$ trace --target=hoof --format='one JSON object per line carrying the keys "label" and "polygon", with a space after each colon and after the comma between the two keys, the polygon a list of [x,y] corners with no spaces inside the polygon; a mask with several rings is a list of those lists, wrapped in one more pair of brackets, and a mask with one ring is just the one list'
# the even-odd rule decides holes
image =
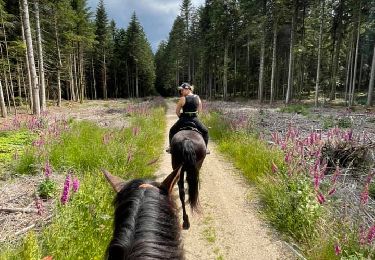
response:
{"label": "hoof", "polygon": [[188,230],[190,227],[190,223],[188,221],[184,221],[183,224],[183,228],[184,230]]}

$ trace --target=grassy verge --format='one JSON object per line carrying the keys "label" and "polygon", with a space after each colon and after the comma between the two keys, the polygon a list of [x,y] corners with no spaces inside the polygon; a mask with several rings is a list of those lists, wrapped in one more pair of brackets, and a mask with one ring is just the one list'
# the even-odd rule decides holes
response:
{"label": "grassy verge", "polygon": [[[214,112],[206,115],[203,119],[206,125],[210,127],[210,135],[218,145],[219,150],[230,157],[236,166],[240,169],[247,180],[257,186],[263,205],[264,214],[274,227],[295,242],[299,243],[304,250],[304,252],[308,252],[313,246],[319,235],[317,227],[321,218],[324,213],[316,199],[314,190],[309,179],[299,177],[288,172],[285,165],[283,152],[276,148],[273,148],[247,131],[231,131],[231,124],[220,114]],[[333,246],[329,250],[332,252]]]}
{"label": "grassy verge", "polygon": [[21,155],[24,146],[30,144],[35,136],[30,134],[25,128],[20,130],[8,131],[0,131],[0,177],[3,173],[5,167],[6,169],[10,164],[11,161]]}
{"label": "grassy verge", "polygon": [[101,128],[89,122],[74,122],[67,131],[63,131],[60,136],[52,141],[45,142],[43,148],[34,146],[29,148],[17,163],[15,168],[18,172],[27,174],[36,172],[30,163],[39,167],[49,161],[55,171],[65,173],[69,172],[80,180],[80,189],[76,192],[70,191],[70,200],[65,204],[60,203],[57,197],[57,205],[52,222],[41,234],[30,233],[16,248],[8,245],[0,249],[0,259],[40,259],[46,256],[51,256],[55,259],[102,259],[112,233],[113,210],[112,203],[115,194],[105,180],[100,172],[100,168],[105,168],[113,173],[126,179],[131,178],[152,178],[156,163],[162,149],[165,120],[163,108],[149,109],[153,112],[133,114],[131,127],[117,131]]}

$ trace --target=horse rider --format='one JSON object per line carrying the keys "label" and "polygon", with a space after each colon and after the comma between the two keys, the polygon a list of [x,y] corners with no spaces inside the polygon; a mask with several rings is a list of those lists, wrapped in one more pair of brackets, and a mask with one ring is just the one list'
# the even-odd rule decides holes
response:
{"label": "horse rider", "polygon": [[[182,83],[178,88],[180,94],[180,98],[177,104],[176,109],[176,113],[179,118],[177,122],[171,127],[169,134],[169,145],[173,137],[182,127],[187,126],[189,122],[193,122],[200,133],[201,133],[206,145],[206,150],[209,154],[209,150],[207,149],[208,139],[208,129],[204,124],[200,122],[197,116],[202,110],[202,103],[198,95],[193,94],[194,87],[188,83]],[[167,152],[170,152],[170,146],[167,150]],[[180,112],[182,108],[182,113]]]}

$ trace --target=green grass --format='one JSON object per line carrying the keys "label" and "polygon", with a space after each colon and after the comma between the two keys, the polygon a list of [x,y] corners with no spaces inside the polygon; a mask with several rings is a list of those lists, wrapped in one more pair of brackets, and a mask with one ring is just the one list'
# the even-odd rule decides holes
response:
{"label": "green grass", "polygon": [[[219,150],[229,157],[233,162],[242,172],[245,178],[250,182],[256,184],[263,206],[263,211],[269,222],[280,231],[285,234],[293,240],[305,245],[313,242],[319,234],[316,228],[323,213],[316,199],[312,185],[308,179],[295,176],[290,176],[285,172],[284,159],[283,153],[279,150],[269,146],[257,138],[254,134],[242,132],[231,132],[223,117],[217,113],[212,113],[204,116],[204,123],[210,127],[210,136],[217,143]],[[278,167],[279,171],[276,173],[272,173],[272,162]]]}
{"label": "green grass", "polygon": [[0,131],[0,176],[2,173],[2,168],[8,166],[14,157],[22,154],[24,146],[30,144],[35,137],[35,135],[30,133],[26,130],[22,129],[17,131]]}
{"label": "green grass", "polygon": [[307,105],[301,104],[292,104],[281,108],[280,111],[280,112],[287,113],[294,113],[301,114],[305,116],[307,116],[310,112],[309,107]]}
{"label": "green grass", "polygon": [[[165,123],[164,108],[154,109],[150,116],[136,116],[132,119],[132,127],[121,130],[113,130],[101,128],[89,122],[76,122],[72,124],[71,128],[58,139],[47,145],[42,153],[33,147],[19,159],[18,169],[23,168],[25,174],[33,172],[32,167],[26,163],[31,162],[40,168],[48,158],[53,168],[58,172],[66,173],[67,169],[73,169],[75,176],[79,178],[81,185],[77,193],[73,194],[69,202],[65,205],[60,204],[59,199],[61,192],[58,192],[57,205],[52,222],[42,233],[36,234],[33,238],[28,236],[16,246],[9,244],[0,246],[0,259],[39,259],[46,256],[53,256],[53,259],[103,259],[106,248],[112,235],[113,209],[112,203],[115,194],[101,173],[100,168],[104,168],[125,179],[132,178],[152,178],[156,166],[152,163],[160,155],[164,137]],[[133,135],[133,127],[139,128],[139,134]],[[111,136],[108,142],[103,142],[103,136]],[[25,246],[29,255],[34,255],[34,257],[25,257]],[[132,151],[130,160],[128,160],[128,153]]]}
{"label": "green grass", "polygon": [[322,214],[322,209],[316,199],[314,190],[309,180],[300,176],[291,176],[280,174],[282,176],[268,176],[261,181],[259,187],[261,198],[264,204],[264,212],[268,219],[277,229],[300,243],[308,243],[318,236],[318,232],[316,228]]}
{"label": "green grass", "polygon": [[214,139],[218,145],[219,150],[230,157],[238,168],[241,169],[246,179],[252,182],[256,181],[260,178],[269,173],[273,162],[281,167],[282,167],[283,156],[281,152],[268,146],[262,141],[256,138],[255,135],[250,135],[243,132],[230,132],[228,126],[224,125],[222,119],[219,114],[213,113],[213,114],[205,116],[204,120],[206,125],[210,127],[210,137]]}

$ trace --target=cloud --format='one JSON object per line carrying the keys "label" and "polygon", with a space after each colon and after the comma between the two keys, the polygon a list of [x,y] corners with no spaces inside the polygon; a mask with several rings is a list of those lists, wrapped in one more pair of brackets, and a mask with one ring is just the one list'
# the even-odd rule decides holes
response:
{"label": "cloud", "polygon": [[[173,22],[180,11],[180,5],[182,1],[170,0],[104,0],[104,4],[108,15],[109,21],[113,19],[116,23],[118,28],[127,28],[132,14],[135,11],[138,18],[154,51],[156,51],[156,49],[161,40],[166,40],[172,27]],[[95,15],[97,5],[100,0],[88,0],[88,4],[91,8]],[[192,0],[193,6],[198,6],[203,4],[205,0]]]}

